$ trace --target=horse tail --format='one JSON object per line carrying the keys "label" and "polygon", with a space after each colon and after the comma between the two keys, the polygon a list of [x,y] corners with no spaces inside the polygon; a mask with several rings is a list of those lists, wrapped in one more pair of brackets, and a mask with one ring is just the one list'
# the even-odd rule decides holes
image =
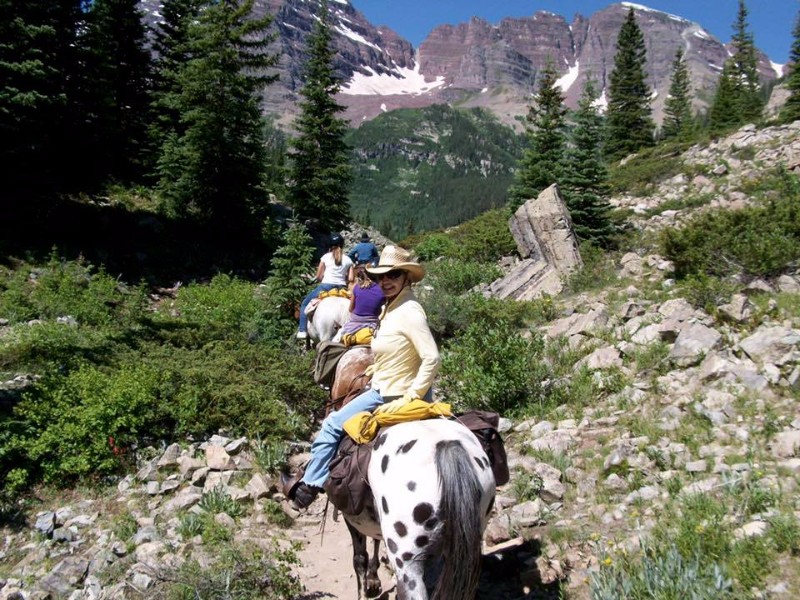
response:
{"label": "horse tail", "polygon": [[479,581],[481,560],[481,542],[482,536],[480,506],[482,488],[467,451],[458,440],[439,441],[436,446],[435,459],[441,494],[439,511],[443,525],[442,544],[443,568],[433,596],[433,600],[472,600],[475,596]]}

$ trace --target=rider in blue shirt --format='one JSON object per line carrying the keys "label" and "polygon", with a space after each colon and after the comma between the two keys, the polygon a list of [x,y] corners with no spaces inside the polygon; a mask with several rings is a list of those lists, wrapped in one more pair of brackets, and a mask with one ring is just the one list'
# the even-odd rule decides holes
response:
{"label": "rider in blue shirt", "polygon": [[363,231],[360,240],[348,254],[355,265],[366,265],[373,266],[378,263],[379,255],[378,248],[371,242],[367,233]]}

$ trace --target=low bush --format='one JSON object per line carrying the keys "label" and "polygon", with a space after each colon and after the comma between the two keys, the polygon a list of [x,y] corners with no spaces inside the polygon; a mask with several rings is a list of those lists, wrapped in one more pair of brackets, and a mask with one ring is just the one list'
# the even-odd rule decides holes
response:
{"label": "low bush", "polygon": [[609,168],[609,185],[612,192],[619,193],[627,192],[636,195],[644,195],[660,182],[680,172],[683,166],[680,154],[689,147],[690,143],[666,142],[641,151],[623,164],[615,163]]}
{"label": "low bush", "polygon": [[468,261],[462,261],[451,259],[426,264],[429,278],[426,282],[433,287],[448,294],[457,295],[468,291],[480,284],[490,283],[502,276],[500,268],[493,264]]}
{"label": "low bush", "polygon": [[488,211],[445,232],[439,231],[414,235],[402,241],[402,245],[414,250],[421,260],[430,261],[440,257],[458,259],[464,261],[493,262],[504,256],[510,255],[516,252],[516,244],[509,230],[508,222],[511,215],[507,209],[502,208]]}
{"label": "low bush", "polygon": [[666,229],[662,235],[661,244],[663,254],[674,262],[677,276],[681,278],[694,274],[703,274],[720,278],[742,274],[747,277],[761,277],[777,275],[800,259],[800,183],[795,175],[784,173],[772,180],[773,189],[779,193],[770,195],[758,204],[738,210],[719,209],[705,212],[693,218],[680,229]]}
{"label": "low bush", "polygon": [[176,569],[169,569],[156,574],[154,586],[148,592],[148,597],[158,600],[234,599],[239,600],[285,600],[298,597],[304,588],[293,571],[299,563],[296,544],[282,549],[276,540],[268,551],[253,544],[240,544],[222,540],[214,546],[216,551],[215,556],[202,564],[196,560],[188,560]]}
{"label": "low bush", "polygon": [[618,280],[616,263],[619,256],[615,253],[606,251],[596,246],[589,244],[582,244],[580,250],[583,266],[572,273],[567,278],[565,284],[566,291],[570,293],[578,293],[607,286]]}
{"label": "low bush", "polygon": [[441,391],[445,399],[459,408],[479,408],[505,414],[519,412],[533,398],[541,396],[541,382],[546,378],[545,369],[541,359],[544,343],[540,337],[525,338],[511,323],[502,322],[491,325],[471,324],[457,341],[446,348],[443,354]]}
{"label": "low bush", "polygon": [[601,564],[601,568],[591,575],[590,594],[592,600],[637,600],[641,598],[652,600],[676,600],[680,599],[707,600],[733,600],[741,597],[733,592],[733,584],[730,574],[712,558],[698,555],[685,558],[674,545],[663,548],[645,545],[641,553],[634,556],[608,557]]}

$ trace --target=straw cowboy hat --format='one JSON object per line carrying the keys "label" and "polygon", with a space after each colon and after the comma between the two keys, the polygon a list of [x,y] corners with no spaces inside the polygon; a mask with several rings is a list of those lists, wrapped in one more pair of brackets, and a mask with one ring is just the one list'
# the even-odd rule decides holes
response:
{"label": "straw cowboy hat", "polygon": [[411,252],[397,246],[387,245],[381,252],[378,265],[366,268],[367,272],[373,275],[383,274],[393,270],[403,270],[408,274],[412,282],[418,282],[424,278],[425,274],[425,269],[418,263],[411,260]]}

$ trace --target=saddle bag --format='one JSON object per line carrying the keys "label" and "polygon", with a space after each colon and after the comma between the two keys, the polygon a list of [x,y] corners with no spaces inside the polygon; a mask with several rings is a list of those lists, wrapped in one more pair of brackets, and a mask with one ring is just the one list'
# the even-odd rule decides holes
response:
{"label": "saddle bag", "polygon": [[337,365],[342,356],[349,348],[343,344],[329,341],[319,342],[316,349],[317,353],[315,359],[313,371],[312,375],[315,383],[330,388],[334,380]]}
{"label": "saddle bag", "polygon": [[476,410],[471,410],[455,417],[477,437],[489,459],[497,486],[508,483],[510,476],[504,444],[498,431],[499,421],[499,414],[491,412]]}
{"label": "saddle bag", "polygon": [[371,497],[371,490],[367,477],[369,464],[374,441],[364,444],[358,444],[345,434],[340,443],[337,452],[330,465],[330,475],[323,486],[332,504],[344,514],[353,515],[360,514],[364,509],[366,501]]}

